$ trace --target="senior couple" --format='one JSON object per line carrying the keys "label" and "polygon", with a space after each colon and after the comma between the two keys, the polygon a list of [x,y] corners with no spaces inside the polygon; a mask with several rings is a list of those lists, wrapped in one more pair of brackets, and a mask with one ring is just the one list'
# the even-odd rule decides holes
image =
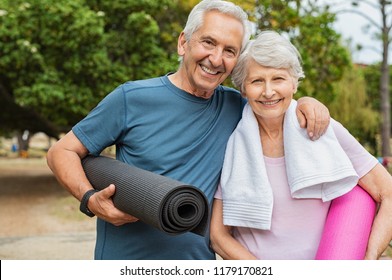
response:
{"label": "senior couple", "polygon": [[[357,183],[379,203],[379,209],[373,224],[365,259],[378,259],[392,238],[392,177],[339,123],[329,119],[328,109],[313,98],[300,98],[297,102],[293,100],[299,82],[304,76],[296,48],[279,34],[271,31],[262,32],[255,40],[249,41],[250,33],[246,13],[239,7],[227,1],[203,0],[193,8],[183,31],[178,38],[178,53],[181,62],[177,71],[161,77],[124,83],[109,94],[82,120],[50,149],[47,156],[48,164],[59,181],[82,205],[83,212],[98,216],[95,259],[198,259],[215,260],[215,252],[227,259],[314,259],[331,200],[350,191]],[[202,237],[192,233],[170,236],[157,230],[115,207],[111,198],[116,191],[113,184],[98,192],[90,192],[93,188],[83,171],[81,160],[89,154],[98,155],[107,147],[116,144],[116,158],[121,161],[198,187],[204,192],[212,205],[211,236]],[[333,136],[348,169],[350,181],[340,188],[330,189],[324,196],[310,188],[292,190],[289,174],[298,175],[295,167],[286,157],[290,151],[303,151],[327,138]],[[241,204],[253,205],[247,213],[254,214],[252,220],[244,223],[241,217]],[[239,91],[220,85],[230,74]],[[308,141],[297,141],[298,133]],[[248,197],[255,198],[254,202],[245,201]],[[313,167],[309,164],[304,169]]]}

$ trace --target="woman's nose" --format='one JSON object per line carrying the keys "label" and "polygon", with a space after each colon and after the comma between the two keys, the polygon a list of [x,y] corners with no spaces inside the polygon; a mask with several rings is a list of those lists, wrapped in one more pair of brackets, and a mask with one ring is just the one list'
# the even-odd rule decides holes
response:
{"label": "woman's nose", "polygon": [[271,98],[274,94],[275,92],[272,86],[267,84],[267,82],[264,89],[264,92],[263,90],[262,95],[266,98]]}

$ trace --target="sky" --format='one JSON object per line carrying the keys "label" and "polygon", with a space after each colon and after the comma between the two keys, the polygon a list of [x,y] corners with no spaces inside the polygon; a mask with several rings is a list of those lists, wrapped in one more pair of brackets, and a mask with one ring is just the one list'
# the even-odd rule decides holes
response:
{"label": "sky", "polygon": [[[337,20],[335,26],[335,30],[342,34],[344,40],[351,40],[350,46],[354,46],[359,43],[363,46],[363,50],[355,52],[353,47],[349,47],[352,51],[352,57],[354,62],[359,63],[371,64],[380,62],[382,58],[381,55],[381,41],[374,39],[373,35],[376,29],[370,29],[370,32],[366,32],[364,28],[368,25],[368,20],[359,15],[351,13],[338,13]],[[356,8],[365,13],[374,20],[380,23],[381,19],[380,11],[363,3]],[[322,2],[331,3],[338,3],[333,11],[338,10],[343,10],[345,7],[350,9],[350,1],[325,0]],[[368,2],[377,3],[378,0],[367,0]],[[378,51],[373,50],[378,48]]]}

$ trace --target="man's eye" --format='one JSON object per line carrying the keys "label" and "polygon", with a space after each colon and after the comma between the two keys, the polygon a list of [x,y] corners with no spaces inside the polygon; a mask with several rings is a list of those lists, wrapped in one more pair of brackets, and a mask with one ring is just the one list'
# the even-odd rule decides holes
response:
{"label": "man's eye", "polygon": [[229,49],[227,51],[226,49],[226,54],[227,52],[228,56],[233,57],[235,57],[237,53],[236,52],[235,50]]}
{"label": "man's eye", "polygon": [[206,47],[213,47],[214,45],[215,44],[211,41],[209,40],[205,40],[201,42],[203,43],[202,44]]}

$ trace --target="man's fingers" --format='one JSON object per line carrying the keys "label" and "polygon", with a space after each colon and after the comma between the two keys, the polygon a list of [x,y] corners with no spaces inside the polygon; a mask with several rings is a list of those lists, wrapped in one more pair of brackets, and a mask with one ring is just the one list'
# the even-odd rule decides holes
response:
{"label": "man's fingers", "polygon": [[129,223],[137,222],[139,219],[133,216],[126,213],[115,207],[111,198],[115,193],[116,189],[114,184],[110,184],[107,188],[104,189],[99,192],[100,198],[103,199],[102,203],[101,205],[102,209],[106,209],[109,210],[106,215],[107,216],[102,217],[107,221],[111,223],[116,226],[119,226],[124,224]]}
{"label": "man's fingers", "polygon": [[304,113],[298,114],[297,117],[301,128],[306,128],[307,130],[308,135],[310,139],[314,140],[316,131],[315,124],[316,126],[316,121],[315,112],[312,110],[307,110],[306,113],[306,118]]}
{"label": "man's fingers", "polygon": [[306,128],[307,124],[306,118],[305,117],[303,113],[301,112],[300,111],[297,115],[297,118],[301,128]]}
{"label": "man's fingers", "polygon": [[115,186],[114,184],[110,184],[107,188],[105,188],[99,192],[102,194],[103,198],[107,199],[112,197],[114,195],[115,191]]}
{"label": "man's fingers", "polygon": [[316,140],[320,138],[326,131],[329,125],[330,119],[329,111],[327,110],[321,110],[316,112],[315,113],[315,118],[314,131],[313,129],[314,135],[312,139],[312,140]]}

